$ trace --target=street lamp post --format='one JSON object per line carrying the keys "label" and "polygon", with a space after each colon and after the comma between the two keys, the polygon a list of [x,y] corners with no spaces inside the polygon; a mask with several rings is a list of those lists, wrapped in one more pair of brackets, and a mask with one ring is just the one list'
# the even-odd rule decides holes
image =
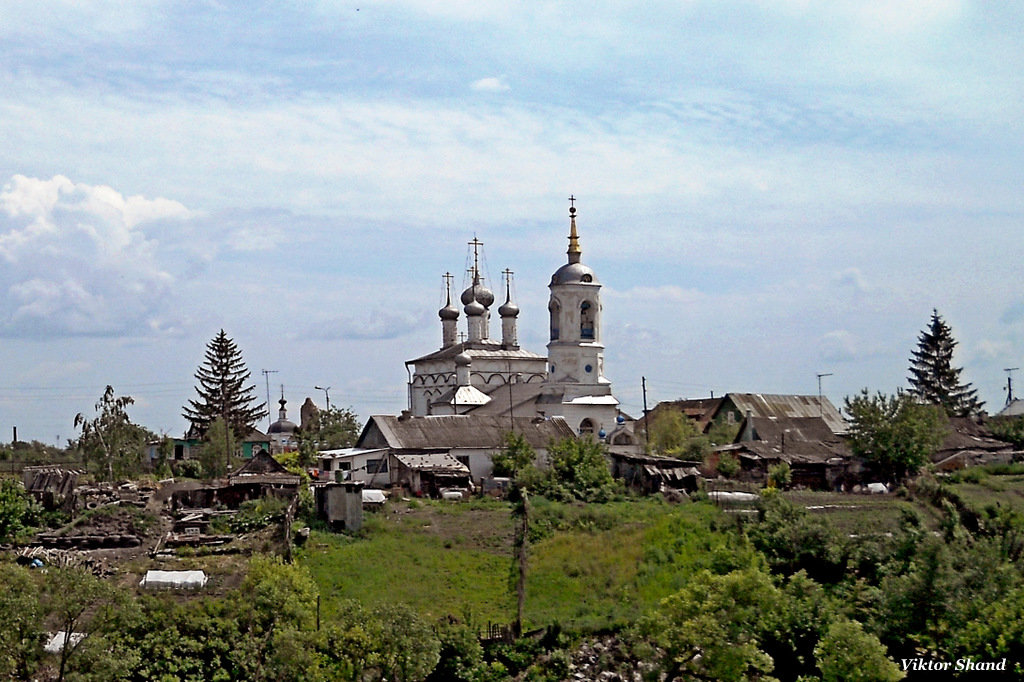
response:
{"label": "street lamp post", "polygon": [[330,410],[330,404],[329,391],[331,388],[330,386],[326,387],[317,386],[313,387],[317,390],[321,390],[325,392],[326,409],[329,413]]}

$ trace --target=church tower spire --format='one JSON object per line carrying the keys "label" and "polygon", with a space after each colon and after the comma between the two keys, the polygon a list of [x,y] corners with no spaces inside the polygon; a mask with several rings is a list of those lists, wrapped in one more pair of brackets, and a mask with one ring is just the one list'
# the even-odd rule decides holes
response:
{"label": "church tower spire", "polygon": [[[548,375],[546,383],[550,391],[561,395],[564,403],[582,399],[612,402],[610,382],[603,376],[603,346],[601,342],[601,316],[600,285],[593,270],[582,262],[576,218],[575,197],[571,195],[568,262],[556,270],[549,285],[550,340],[548,344]],[[610,411],[607,423],[609,427],[615,416]]]}
{"label": "church tower spire", "polygon": [[570,218],[570,225],[569,246],[567,251],[568,261],[569,264],[579,263],[581,258],[581,249],[578,236],[576,222],[576,210],[574,205],[575,199],[574,195],[570,195],[569,200],[571,205],[569,210]]}

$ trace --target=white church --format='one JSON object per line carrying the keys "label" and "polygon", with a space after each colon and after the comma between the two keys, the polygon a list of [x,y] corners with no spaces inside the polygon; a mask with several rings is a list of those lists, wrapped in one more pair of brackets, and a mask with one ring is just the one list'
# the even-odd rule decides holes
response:
{"label": "white church", "polygon": [[[519,347],[517,336],[518,307],[511,299],[511,272],[505,270],[505,301],[496,309],[500,319],[501,339],[491,338],[491,311],[496,299],[494,293],[483,284],[479,261],[479,247],[483,244],[474,238],[470,286],[461,293],[462,312],[451,302],[451,275],[446,274],[446,305],[438,311],[442,328],[442,345],[439,350],[407,362],[410,412],[413,416],[464,415],[541,418],[561,417],[579,434],[621,446],[636,445],[631,422],[621,414],[609,380],[605,378],[601,329],[601,286],[593,270],[581,261],[581,246],[576,224],[576,208],[570,207],[570,229],[567,262],[553,273],[549,286],[550,337],[546,357]],[[462,313],[467,321],[464,334],[458,332]]]}

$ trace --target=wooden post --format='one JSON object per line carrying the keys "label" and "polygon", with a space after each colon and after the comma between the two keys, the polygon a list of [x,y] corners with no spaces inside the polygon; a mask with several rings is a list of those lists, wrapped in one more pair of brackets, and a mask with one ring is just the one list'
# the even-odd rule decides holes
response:
{"label": "wooden post", "polygon": [[521,492],[522,497],[521,506],[521,520],[517,538],[518,565],[519,573],[517,587],[517,615],[514,630],[514,636],[518,638],[522,635],[523,616],[525,600],[525,587],[527,568],[527,545],[528,523],[528,499],[527,492],[524,488]]}

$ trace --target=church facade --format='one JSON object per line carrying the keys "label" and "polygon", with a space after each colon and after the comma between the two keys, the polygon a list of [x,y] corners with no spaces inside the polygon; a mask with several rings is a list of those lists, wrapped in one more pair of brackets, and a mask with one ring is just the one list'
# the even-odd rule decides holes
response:
{"label": "church facade", "polygon": [[[576,208],[570,208],[570,231],[566,262],[553,273],[549,286],[549,340],[546,357],[519,347],[517,335],[519,308],[511,299],[511,271],[505,270],[504,302],[496,309],[500,320],[501,339],[490,337],[491,311],[496,300],[493,292],[484,285],[479,266],[479,242],[474,237],[470,286],[460,294],[461,311],[452,303],[450,275],[446,274],[446,304],[438,312],[442,329],[442,348],[406,363],[409,374],[409,408],[413,416],[470,414],[513,417],[563,417],[578,434],[621,445],[635,444],[630,426],[621,414],[609,380],[605,377],[601,325],[601,286],[594,271],[582,262],[582,251],[576,223]],[[460,339],[459,324],[464,314],[465,331]]]}

